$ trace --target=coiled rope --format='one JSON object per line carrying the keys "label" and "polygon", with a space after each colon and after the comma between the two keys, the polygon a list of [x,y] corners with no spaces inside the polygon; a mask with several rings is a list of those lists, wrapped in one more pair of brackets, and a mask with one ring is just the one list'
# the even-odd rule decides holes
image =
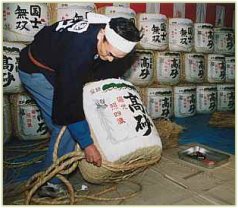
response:
{"label": "coiled rope", "polygon": [[[137,184],[139,188],[138,190],[125,196],[113,198],[101,198],[96,195],[87,196],[75,194],[73,187],[69,181],[68,181],[64,175],[67,175],[73,172],[78,166],[79,161],[85,159],[85,158],[82,152],[76,151],[67,154],[57,159],[58,146],[67,126],[63,126],[58,136],[54,147],[53,158],[53,164],[45,171],[40,172],[36,174],[31,178],[30,178],[26,184],[25,199],[25,204],[30,204],[32,200],[32,202],[43,204],[61,204],[65,203],[73,205],[78,202],[84,198],[96,200],[107,200],[105,201],[114,200],[122,200],[130,198],[135,196],[138,192],[142,190],[141,184]],[[59,178],[65,185],[67,189],[68,193],[68,200],[66,196],[57,198],[58,199],[46,200],[37,198],[33,198],[33,196],[40,187],[48,181],[54,177]],[[147,167],[159,161],[160,157],[155,157],[150,160],[146,162],[141,162],[134,164],[129,162],[126,164],[114,164],[104,161],[103,161],[101,166],[111,171],[118,172],[122,172],[127,170],[136,169],[143,167]]]}

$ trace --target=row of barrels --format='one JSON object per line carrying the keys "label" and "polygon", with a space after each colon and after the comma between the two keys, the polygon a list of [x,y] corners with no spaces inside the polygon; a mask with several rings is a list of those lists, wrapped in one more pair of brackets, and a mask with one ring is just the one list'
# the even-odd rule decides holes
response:
{"label": "row of barrels", "polygon": [[40,112],[38,107],[25,91],[19,78],[18,71],[18,63],[20,50],[32,41],[35,34],[45,26],[52,24],[60,20],[66,20],[70,18],[75,18],[86,17],[87,12],[94,12],[112,17],[116,17],[121,16],[129,19],[133,19],[144,35],[140,42],[136,45],[136,52],[137,58],[135,62],[124,76],[124,79],[129,81],[137,87],[151,117],[154,119],[161,117],[173,117],[171,116],[184,117],[191,116],[197,113],[211,113],[217,110],[219,111],[234,110],[234,94],[235,68],[234,45],[234,30],[230,28],[214,28],[213,25],[205,23],[193,23],[190,19],[178,18],[168,18],[162,14],[138,13],[129,8],[109,6],[97,9],[94,3],[17,3],[3,3],[3,81],[4,105],[4,143],[13,135],[23,140],[32,140],[45,138],[49,137],[49,133]]}
{"label": "row of barrels", "polygon": [[[196,113],[203,114],[209,114],[218,111],[233,111],[235,108],[235,84],[205,84],[203,85],[193,85],[165,86],[155,85],[151,87],[143,88],[137,88],[143,102],[149,114],[152,119],[162,118],[171,118],[172,116],[179,117],[187,117],[195,115]],[[42,117],[40,110],[32,98],[26,93],[19,93],[10,95],[4,95],[3,104],[4,138],[4,142],[7,142],[12,135],[22,140],[34,140],[48,138],[49,134],[47,127]]]}
{"label": "row of barrels", "polygon": [[[135,62],[127,72],[122,76],[136,86],[144,87],[149,86],[154,83],[162,85],[176,85],[182,83],[235,83],[235,57],[227,55],[215,54],[188,53],[174,52],[161,52],[150,50],[136,50],[136,55],[137,57]],[[26,45],[19,43],[3,42],[3,90],[4,94],[9,94],[23,92],[24,90],[18,74],[18,63],[20,50]]]}
{"label": "row of barrels", "polygon": [[56,21],[65,20],[72,18],[77,18],[86,17],[87,12],[93,12],[103,14],[112,17],[119,17],[119,16],[134,20],[139,30],[142,30],[143,37],[137,46],[138,48],[162,51],[168,50],[173,51],[208,53],[229,54],[234,54],[235,50],[235,44],[234,29],[225,27],[219,28],[214,28],[213,24],[203,23],[193,23],[192,19],[184,18],[167,18],[164,14],[150,13],[137,13],[130,8],[110,6],[104,7],[97,9],[94,3],[10,3],[3,3],[3,40],[11,42],[31,42],[37,32],[45,26],[55,23]]}

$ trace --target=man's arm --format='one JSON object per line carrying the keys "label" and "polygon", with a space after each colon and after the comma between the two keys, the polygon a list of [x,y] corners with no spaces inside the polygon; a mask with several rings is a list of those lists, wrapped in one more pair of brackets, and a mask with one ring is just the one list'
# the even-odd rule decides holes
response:
{"label": "man's arm", "polygon": [[90,130],[84,114],[83,107],[83,89],[84,85],[89,79],[91,71],[90,69],[91,65],[90,57],[90,53],[83,53],[85,52],[80,52],[67,54],[60,64],[61,67],[56,71],[55,87],[53,105],[53,111],[52,113],[54,122],[59,125],[67,125],[69,129],[75,140],[79,143],[80,147],[84,150],[86,160],[91,163],[100,167],[101,163],[101,156],[95,145],[94,146],[93,141],[90,135]]}
{"label": "man's arm", "polygon": [[89,126],[86,120],[82,120],[84,121],[81,121],[68,125],[68,128],[75,139],[79,144],[82,150],[83,149],[84,151],[86,160],[90,163],[93,163],[94,165],[101,166],[102,159],[100,154],[96,147],[93,143],[93,141],[90,135],[90,131]]}

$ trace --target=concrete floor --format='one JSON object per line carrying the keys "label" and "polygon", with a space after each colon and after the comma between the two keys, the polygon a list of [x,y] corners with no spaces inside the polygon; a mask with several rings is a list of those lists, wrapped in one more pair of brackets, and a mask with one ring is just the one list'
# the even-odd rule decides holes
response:
{"label": "concrete floor", "polygon": [[[218,167],[211,169],[201,167],[189,163],[178,158],[178,151],[189,148],[185,144],[176,148],[165,150],[164,149],[162,158],[159,163],[149,168],[144,172],[128,180],[135,183],[125,182],[117,186],[117,193],[109,193],[101,197],[115,197],[124,196],[138,189],[137,183],[142,186],[142,190],[135,196],[126,200],[110,201],[98,201],[86,200],[82,201],[82,204],[89,205],[111,205],[115,204],[130,205],[235,205],[235,160],[234,155],[231,155],[229,162]],[[89,186],[90,193],[97,192],[100,186],[84,183]],[[77,177],[72,181],[78,181]]]}
{"label": "concrete floor", "polygon": [[[129,179],[130,180],[118,184],[115,191],[111,191],[105,194],[99,196],[106,200],[93,200],[85,199],[76,203],[82,205],[163,205],[235,205],[235,158],[233,154],[227,163],[212,169],[205,168],[194,165],[179,159],[177,153],[181,150],[189,148],[185,145],[183,145],[172,149],[164,150],[162,157],[159,163],[149,168],[142,173]],[[96,185],[85,182],[82,178],[80,174],[74,174],[70,179],[71,185],[72,183],[77,190],[81,190],[82,184],[88,186],[88,191],[79,191],[79,193],[86,195],[91,195],[111,186],[111,184],[105,185]],[[121,200],[114,200],[115,197],[128,197],[133,192],[140,189],[141,189],[134,197]],[[11,204],[12,200],[6,204]],[[20,199],[20,196],[14,199]]]}
{"label": "concrete floor", "polygon": [[180,147],[164,151],[162,159],[158,164],[152,167],[144,174],[143,179],[139,175],[137,180],[141,180],[143,187],[142,192],[136,197],[126,201],[124,204],[157,205],[235,205],[235,160],[233,155],[228,163],[213,169],[204,168],[193,165],[178,158],[177,153],[179,150],[187,148],[187,146],[180,146]]}

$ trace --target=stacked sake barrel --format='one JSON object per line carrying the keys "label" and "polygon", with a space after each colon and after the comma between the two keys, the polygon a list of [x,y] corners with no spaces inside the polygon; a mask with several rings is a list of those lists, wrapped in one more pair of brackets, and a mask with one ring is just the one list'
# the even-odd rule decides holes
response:
{"label": "stacked sake barrel", "polygon": [[132,9],[131,9],[128,7],[112,6],[105,6],[107,7],[102,7],[98,9],[97,8],[97,13],[105,15],[112,18],[123,17],[128,19],[135,20],[136,14],[136,12]]}
{"label": "stacked sake barrel", "polygon": [[[137,13],[136,22],[138,29],[143,31],[144,36],[137,45],[137,51],[138,59],[130,69],[125,73],[124,78],[136,85],[141,93],[149,114],[154,119],[164,117],[169,118],[173,116],[178,117],[187,117],[195,115],[197,113],[212,113],[215,111],[230,111],[234,110],[234,93],[235,69],[234,46],[234,30],[230,28],[214,28],[212,24],[204,23],[195,23],[191,20],[186,18],[167,18],[162,14]],[[152,58],[148,57],[150,53]]]}
{"label": "stacked sake barrel", "polygon": [[8,142],[13,136],[21,140],[30,140],[43,139],[49,137],[49,134],[38,108],[32,99],[28,98],[32,101],[24,103],[24,108],[23,110],[20,104],[12,98],[16,97],[20,97],[24,96],[24,92],[27,95],[21,82],[19,77],[18,70],[19,70],[18,65],[20,51],[33,40],[35,34],[48,24],[47,4],[39,3],[4,3],[3,6],[3,85],[4,101],[3,99],[4,112],[3,137],[4,143]]}
{"label": "stacked sake barrel", "polygon": [[79,169],[85,179],[92,183],[98,183],[118,181],[128,178],[144,170],[149,166],[154,164],[159,161],[162,151],[162,146],[160,138],[154,123],[148,114],[139,94],[134,85],[129,82],[122,79],[106,79],[100,81],[89,83],[84,87],[83,100],[84,98],[84,112],[91,130],[91,135],[94,142],[102,157],[103,164],[100,168],[83,160],[79,162]]}
{"label": "stacked sake barrel", "polygon": [[86,18],[87,11],[88,12],[96,12],[96,7],[94,3],[49,3],[48,5],[49,23],[50,24],[52,24],[58,21],[66,20],[69,19],[73,19]]}
{"label": "stacked sake barrel", "polygon": [[56,22],[57,21],[73,18],[80,18],[85,17],[87,12],[91,12],[96,10],[94,3],[48,3],[50,4],[43,3],[3,3],[3,69],[4,115],[4,144],[13,136],[14,136],[22,140],[34,140],[48,138],[49,134],[45,123],[37,105],[25,90],[20,80],[18,72],[18,64],[20,51],[33,40],[36,33],[40,31],[43,27]]}

